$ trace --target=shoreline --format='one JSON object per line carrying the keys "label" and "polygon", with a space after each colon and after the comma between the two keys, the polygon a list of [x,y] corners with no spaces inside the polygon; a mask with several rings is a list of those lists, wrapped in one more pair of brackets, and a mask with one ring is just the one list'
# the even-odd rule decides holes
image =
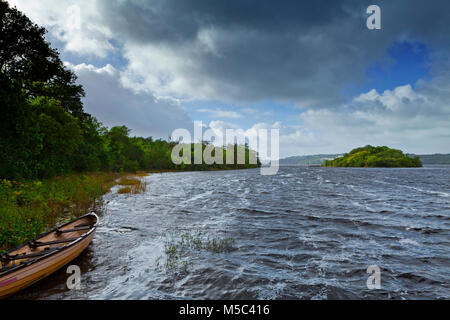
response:
{"label": "shoreline", "polygon": [[[111,191],[112,187],[117,185],[121,186],[120,179],[135,179],[158,173],[193,172],[242,170],[256,168],[212,168],[208,170],[197,170],[157,169],[127,173],[105,172],[90,172],[76,173],[40,180],[25,180],[21,181],[0,179],[0,210],[2,214],[0,218],[0,253],[32,239],[59,224],[83,215],[96,208],[102,196]],[[123,193],[135,193],[133,189]]]}
{"label": "shoreline", "polygon": [[144,171],[150,174],[161,173],[167,173],[186,172],[202,172],[221,171],[230,171],[243,170],[258,169],[261,167],[254,167],[250,168],[213,168],[206,170],[200,170],[180,169],[156,169]]}

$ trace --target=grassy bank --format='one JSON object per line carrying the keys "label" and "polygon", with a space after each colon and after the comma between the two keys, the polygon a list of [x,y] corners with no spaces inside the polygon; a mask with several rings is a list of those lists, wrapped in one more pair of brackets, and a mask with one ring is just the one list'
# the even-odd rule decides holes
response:
{"label": "grassy bank", "polygon": [[46,230],[51,228],[58,223],[85,214],[95,204],[95,200],[110,190],[121,175],[117,173],[89,173],[87,174],[76,174],[39,181],[22,181],[0,180],[0,250],[4,250],[32,239]]}

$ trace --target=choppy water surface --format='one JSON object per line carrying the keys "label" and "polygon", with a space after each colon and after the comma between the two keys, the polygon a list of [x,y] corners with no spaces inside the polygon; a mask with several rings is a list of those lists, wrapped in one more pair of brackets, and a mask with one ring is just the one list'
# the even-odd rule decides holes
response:
{"label": "choppy water surface", "polygon": [[[116,188],[104,197],[104,208],[99,212],[101,221],[95,239],[86,252],[73,262],[82,268],[82,290],[70,290],[66,288],[67,273],[63,270],[14,297],[32,299],[172,299],[176,298],[259,299],[355,299],[366,298],[397,299],[450,298],[450,166],[415,169],[371,169],[283,167],[276,176],[262,176],[255,170],[153,174],[145,178],[149,182],[146,193],[138,195],[119,195]],[[171,243],[175,243],[184,235],[193,235],[201,240],[232,238],[234,242],[229,250],[219,251],[190,248],[168,267],[166,250]],[[381,290],[367,290],[368,265],[378,265],[381,269]]]}

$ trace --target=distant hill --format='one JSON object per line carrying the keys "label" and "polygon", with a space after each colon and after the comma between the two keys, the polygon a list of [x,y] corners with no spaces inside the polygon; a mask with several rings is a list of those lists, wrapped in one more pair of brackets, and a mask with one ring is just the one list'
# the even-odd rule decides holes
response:
{"label": "distant hill", "polygon": [[331,160],[336,158],[340,156],[342,156],[342,154],[317,154],[317,155],[295,156],[289,157],[282,159],[280,159],[280,165],[321,165],[326,160]]}
{"label": "distant hill", "polygon": [[417,156],[419,157],[423,164],[429,164],[429,165],[433,164],[437,165],[438,164],[446,164],[450,165],[450,154],[438,154],[422,155],[408,154],[408,156],[412,157]]}

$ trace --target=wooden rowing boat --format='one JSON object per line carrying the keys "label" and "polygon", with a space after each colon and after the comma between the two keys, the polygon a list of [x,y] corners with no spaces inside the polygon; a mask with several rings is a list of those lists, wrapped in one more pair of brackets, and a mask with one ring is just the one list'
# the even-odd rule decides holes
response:
{"label": "wooden rowing boat", "polygon": [[8,296],[46,277],[76,258],[89,244],[93,238],[98,224],[98,218],[96,214],[90,213],[43,234],[34,240],[21,245],[0,256],[0,299]]}

